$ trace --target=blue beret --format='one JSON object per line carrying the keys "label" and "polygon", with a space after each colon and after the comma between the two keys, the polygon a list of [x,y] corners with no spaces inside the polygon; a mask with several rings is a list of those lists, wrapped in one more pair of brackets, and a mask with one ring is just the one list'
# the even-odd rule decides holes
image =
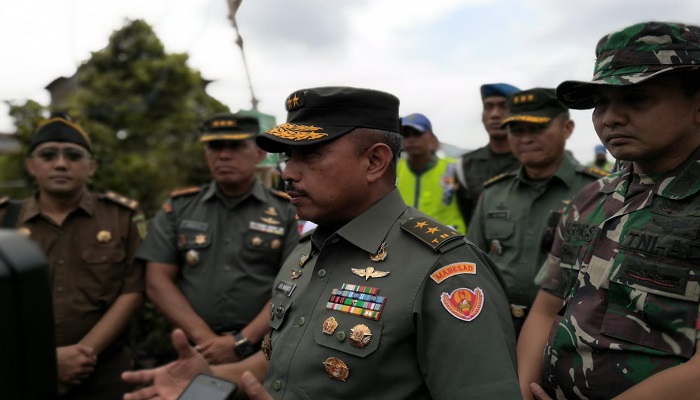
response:
{"label": "blue beret", "polygon": [[486,84],[482,85],[480,89],[482,101],[485,97],[498,96],[507,97],[513,93],[521,91],[520,89],[512,85],[504,83],[495,83],[491,84]]}

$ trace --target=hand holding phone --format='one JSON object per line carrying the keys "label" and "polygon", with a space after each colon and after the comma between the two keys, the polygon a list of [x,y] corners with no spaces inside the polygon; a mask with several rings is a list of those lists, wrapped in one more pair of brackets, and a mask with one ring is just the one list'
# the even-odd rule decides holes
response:
{"label": "hand holding phone", "polygon": [[238,386],[232,382],[206,374],[198,374],[189,384],[178,398],[178,400],[231,400],[235,394]]}

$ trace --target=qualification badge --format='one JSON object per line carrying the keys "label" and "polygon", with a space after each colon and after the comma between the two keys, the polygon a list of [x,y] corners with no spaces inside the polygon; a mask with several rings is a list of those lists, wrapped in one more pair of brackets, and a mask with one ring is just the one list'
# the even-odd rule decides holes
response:
{"label": "qualification badge", "polygon": [[187,265],[191,267],[192,267],[196,266],[199,262],[199,254],[196,250],[192,249],[187,252],[185,256]]}
{"label": "qualification badge", "polygon": [[351,268],[352,272],[355,274],[365,278],[365,280],[369,280],[371,278],[378,278],[387,276],[391,272],[385,271],[380,271],[370,266],[364,269]]}
{"label": "qualification badge", "polygon": [[98,242],[101,243],[107,243],[111,240],[112,236],[110,232],[106,230],[102,230],[97,233],[96,237]]}
{"label": "qualification badge", "polygon": [[269,361],[271,357],[272,348],[271,343],[271,336],[269,332],[265,334],[265,335],[261,345],[261,349],[266,359]]}
{"label": "qualification badge", "polygon": [[195,244],[201,245],[206,243],[207,238],[205,234],[197,234],[195,238]]}
{"label": "qualification badge", "polygon": [[388,255],[386,248],[388,247],[384,241],[377,252],[378,253],[372,254],[370,256],[370,260],[374,262],[377,262],[384,261]]}
{"label": "qualification badge", "polygon": [[323,322],[322,331],[324,334],[329,335],[333,335],[333,334],[338,326],[338,322],[336,321],[334,317],[329,317]]}
{"label": "qualification badge", "polygon": [[325,361],[323,363],[324,367],[329,376],[333,379],[339,380],[345,382],[349,375],[349,368],[346,363],[339,359],[335,357],[330,357]]}
{"label": "qualification badge", "polygon": [[499,240],[495,239],[494,238],[491,242],[490,247],[490,252],[493,254],[501,256],[503,252],[503,250],[502,246]]}
{"label": "qualification badge", "polygon": [[358,348],[364,348],[370,342],[372,334],[370,328],[363,324],[359,324],[351,329],[349,339],[352,346]]}

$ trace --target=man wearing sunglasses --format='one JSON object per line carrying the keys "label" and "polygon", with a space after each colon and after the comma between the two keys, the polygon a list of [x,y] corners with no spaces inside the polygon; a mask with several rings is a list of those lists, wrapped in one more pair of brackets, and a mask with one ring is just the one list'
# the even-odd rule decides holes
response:
{"label": "man wearing sunglasses", "polygon": [[[52,286],[53,308],[60,399],[120,399],[129,388],[120,379],[120,373],[133,367],[125,346],[127,341],[125,333],[129,320],[143,301],[143,266],[133,258],[145,232],[144,218],[137,207],[137,202],[112,193],[99,194],[88,191],[87,182],[97,169],[89,138],[82,128],[65,118],[57,117],[42,123],[31,139],[25,167],[35,180],[38,188],[37,194],[22,203],[11,224],[37,242],[47,257]],[[0,220],[7,222],[10,205],[0,205]]]}
{"label": "man wearing sunglasses", "polygon": [[282,263],[299,240],[295,211],[284,193],[265,189],[256,178],[256,166],[267,154],[256,146],[254,139],[260,130],[257,118],[228,113],[213,116],[205,121],[200,141],[205,145],[204,153],[214,181],[204,186],[175,191],[153,220],[149,233],[136,257],[147,261],[147,295],[173,325],[183,329],[188,338],[212,365],[242,360],[255,352],[269,328],[269,311],[270,289]]}

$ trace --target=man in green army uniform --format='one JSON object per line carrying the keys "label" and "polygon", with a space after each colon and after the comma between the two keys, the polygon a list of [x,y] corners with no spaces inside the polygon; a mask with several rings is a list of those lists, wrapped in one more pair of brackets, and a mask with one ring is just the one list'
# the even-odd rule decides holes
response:
{"label": "man in green army uniform", "polygon": [[517,169],[520,164],[512,153],[508,143],[506,130],[502,127],[502,121],[507,116],[506,100],[509,95],[521,89],[506,83],[483,84],[480,89],[483,108],[482,113],[482,122],[489,136],[489,140],[487,145],[462,155],[457,163],[456,178],[458,184],[457,197],[460,210],[466,226],[470,222],[480,196],[483,190],[483,182],[495,176]]}
{"label": "man in green army uniform", "polygon": [[700,299],[698,236],[700,226],[700,27],[674,23],[648,22],[633,25],[603,37],[597,44],[593,82],[565,81],[558,86],[557,94],[564,104],[573,109],[593,109],[593,125],[601,141],[616,159],[625,161],[623,169],[585,187],[572,200],[560,222],[552,250],[544,266],[546,274],[518,342],[519,370],[524,398],[595,399],[700,399],[699,304]]}
{"label": "man in green army uniform", "polygon": [[[398,98],[384,92],[344,87],[324,87],[296,91],[287,99],[288,121],[256,138],[261,148],[274,152],[284,152],[288,157],[283,174],[287,190],[301,217],[319,224],[312,235],[304,237],[285,263],[275,281],[270,317],[272,332],[262,346],[269,363],[264,386],[274,399],[330,398],[343,399],[514,399],[520,397],[513,357],[514,336],[506,298],[494,272],[495,267],[485,254],[464,240],[464,236],[405,204],[396,188],[396,163],[401,143]],[[181,331],[173,332],[173,340],[181,359],[160,369],[123,374],[131,383],[154,383],[124,398],[175,397],[197,371],[212,372],[248,385],[252,377],[242,372],[251,367],[260,379],[268,365],[261,353],[239,363],[209,368],[184,340]],[[264,393],[257,393],[256,398],[270,397]]]}
{"label": "man in green army uniform", "polygon": [[25,165],[38,187],[37,194],[19,204],[0,200],[0,219],[4,226],[13,226],[36,242],[47,257],[50,275],[59,384],[58,391],[60,400],[119,399],[131,388],[120,380],[121,373],[133,367],[133,360],[127,348],[127,327],[130,319],[143,302],[143,266],[133,258],[145,232],[145,221],[135,202],[111,192],[95,193],[88,190],[87,181],[96,172],[97,164],[92,155],[92,145],[87,134],[81,127],[64,117],[54,117],[42,123],[31,138]]}
{"label": "man in green army uniform", "polygon": [[266,153],[257,147],[253,138],[260,132],[257,118],[225,113],[214,116],[204,122],[201,140],[205,145],[205,156],[214,181],[206,185],[174,192],[153,220],[149,233],[136,256],[147,261],[146,279],[149,298],[175,326],[183,329],[189,339],[212,365],[240,360],[254,353],[269,327],[269,289],[281,265],[299,240],[295,210],[284,193],[265,189],[256,178],[256,167]]}
{"label": "man in green army uniform", "polygon": [[450,158],[437,156],[439,142],[432,129],[432,125],[429,119],[422,114],[414,113],[402,118],[401,134],[402,138],[402,151],[406,156],[399,159],[397,169],[397,187],[402,197],[406,203],[418,209],[438,221],[454,228],[461,233],[466,233],[466,225],[463,221],[457,202],[455,188],[455,160]]}
{"label": "man in green army uniform", "polygon": [[574,129],[574,123],[570,118],[569,110],[558,100],[554,89],[535,88],[511,94],[507,101],[509,116],[502,122],[507,131],[510,148],[522,165],[518,170],[496,176],[487,181],[471,222],[467,238],[484,251],[494,260],[503,277],[517,336],[538,290],[534,278],[544,262],[553,242],[555,228],[562,210],[571,197],[583,186],[607,174],[603,171],[578,165],[565,150],[566,143]]}

